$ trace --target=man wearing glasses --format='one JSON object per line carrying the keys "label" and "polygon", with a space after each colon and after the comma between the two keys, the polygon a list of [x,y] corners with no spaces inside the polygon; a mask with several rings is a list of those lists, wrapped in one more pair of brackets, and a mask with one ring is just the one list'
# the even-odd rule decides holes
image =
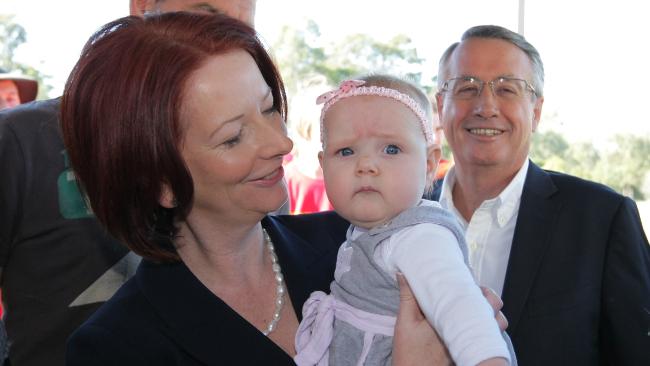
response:
{"label": "man wearing glasses", "polygon": [[437,95],[440,121],[454,156],[455,165],[444,178],[439,202],[454,213],[465,227],[470,253],[470,264],[479,283],[495,290],[504,300],[503,311],[510,323],[509,330],[520,365],[650,365],[650,249],[634,202],[604,186],[560,173],[544,171],[528,159],[531,137],[539,124],[543,101],[544,66],[537,50],[520,35],[498,26],[477,26],[466,31],[459,42],[451,45],[441,58],[438,77],[440,91]]}

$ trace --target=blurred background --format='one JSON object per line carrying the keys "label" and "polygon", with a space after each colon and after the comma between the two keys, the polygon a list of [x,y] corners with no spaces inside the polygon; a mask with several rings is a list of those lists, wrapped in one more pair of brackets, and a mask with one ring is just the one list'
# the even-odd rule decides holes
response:
{"label": "blurred background", "polygon": [[[318,111],[300,106],[307,100],[298,96],[315,94],[314,87],[324,91],[345,78],[373,71],[387,72],[410,77],[421,84],[432,96],[435,91],[438,58],[449,44],[458,40],[465,29],[477,24],[497,24],[522,33],[540,51],[546,70],[544,113],[539,131],[535,134],[531,156],[534,161],[548,169],[559,170],[604,183],[637,200],[647,229],[650,223],[650,114],[644,112],[649,94],[650,73],[645,70],[650,49],[647,30],[642,29],[647,14],[644,2],[629,0],[577,0],[573,1],[551,0],[466,0],[444,1],[407,0],[393,1],[369,0],[330,0],[325,2],[300,0],[258,0],[256,28],[274,54],[287,84],[291,108],[301,112],[290,115],[290,126],[306,126],[298,120],[318,118]],[[128,0],[60,0],[0,0],[0,67],[20,71],[39,80],[39,100],[61,95],[66,79],[88,37],[104,23],[128,14]],[[307,146],[311,137],[293,128],[292,137],[305,140],[296,146]],[[451,159],[447,150],[444,158]]]}

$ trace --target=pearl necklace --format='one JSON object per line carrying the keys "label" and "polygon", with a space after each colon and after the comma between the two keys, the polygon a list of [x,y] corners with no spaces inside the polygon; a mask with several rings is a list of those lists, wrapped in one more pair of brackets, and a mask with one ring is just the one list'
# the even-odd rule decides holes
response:
{"label": "pearl necklace", "polygon": [[265,330],[262,332],[266,337],[275,330],[280,319],[282,307],[283,307],[285,290],[283,277],[277,255],[276,255],[273,243],[270,237],[265,229],[263,229],[264,238],[270,254],[276,285],[276,289],[275,310],[272,318]]}

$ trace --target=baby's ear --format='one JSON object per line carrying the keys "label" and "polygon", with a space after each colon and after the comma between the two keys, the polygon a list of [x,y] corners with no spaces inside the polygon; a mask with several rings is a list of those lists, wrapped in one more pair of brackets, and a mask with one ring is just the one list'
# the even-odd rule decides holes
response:
{"label": "baby's ear", "polygon": [[162,183],[161,186],[161,192],[159,198],[159,203],[162,207],[171,209],[176,207],[177,203],[175,198],[173,192],[170,187],[167,183]]}
{"label": "baby's ear", "polygon": [[433,183],[439,163],[442,154],[442,150],[440,144],[435,144],[427,148],[427,181]]}

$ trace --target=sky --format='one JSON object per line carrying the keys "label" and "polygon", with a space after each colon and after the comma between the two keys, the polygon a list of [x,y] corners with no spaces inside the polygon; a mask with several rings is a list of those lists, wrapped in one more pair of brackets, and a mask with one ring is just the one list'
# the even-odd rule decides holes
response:
{"label": "sky", "polygon": [[[571,141],[590,141],[606,149],[609,136],[616,133],[630,133],[650,137],[650,116],[645,107],[649,101],[650,72],[645,70],[650,52],[649,32],[641,26],[646,23],[647,7],[643,1],[625,0],[525,0],[524,35],[539,50],[546,67],[544,114],[540,130],[550,129],[558,131]],[[366,33],[380,40],[387,40],[400,33],[408,35],[425,61],[422,67],[425,78],[435,75],[439,57],[449,44],[458,40],[464,30],[476,24],[498,24],[514,30],[518,29],[519,0],[456,0],[452,1],[416,0],[385,1],[381,0],[258,0],[256,27],[268,44],[272,44],[283,25],[302,27],[308,18],[318,22],[324,41],[334,41],[352,33]],[[17,49],[16,59],[35,67],[51,76],[50,82],[54,87],[50,97],[59,95],[85,41],[100,26],[114,19],[128,14],[128,0],[0,0],[0,14],[15,14],[14,20],[27,30],[27,42]]]}

